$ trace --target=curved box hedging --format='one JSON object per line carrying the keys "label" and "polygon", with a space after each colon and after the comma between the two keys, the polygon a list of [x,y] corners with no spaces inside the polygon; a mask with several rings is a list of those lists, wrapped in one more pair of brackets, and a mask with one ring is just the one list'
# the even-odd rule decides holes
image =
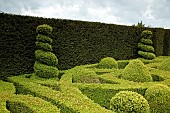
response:
{"label": "curved box hedging", "polygon": [[51,104],[51,103],[44,100],[40,98],[31,96],[32,95],[15,95],[11,97],[7,100],[7,107],[10,112],[15,113],[13,112],[18,113],[60,113],[60,110],[55,106]]}

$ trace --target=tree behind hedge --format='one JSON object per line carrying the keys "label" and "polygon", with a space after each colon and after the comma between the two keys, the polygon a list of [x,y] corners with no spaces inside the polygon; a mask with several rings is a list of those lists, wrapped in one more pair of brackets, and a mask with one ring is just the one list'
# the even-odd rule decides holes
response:
{"label": "tree behind hedge", "polygon": [[152,39],[151,41],[153,33],[152,32],[148,30],[144,30],[141,34],[141,38],[142,37],[139,43],[138,42],[138,46],[139,50],[138,53],[142,58],[150,60],[154,59],[156,57],[154,53],[155,50],[154,49],[152,43],[153,45]]}
{"label": "tree behind hedge", "polygon": [[38,34],[38,36],[36,38],[37,42],[36,40],[36,46],[37,50],[35,52],[36,61],[34,65],[34,71],[37,76],[44,78],[58,77],[59,72],[57,68],[56,67],[57,63],[58,65],[58,60],[55,54],[53,53],[52,52],[52,47],[51,42],[52,44],[52,40],[49,36],[52,32],[52,27],[48,26],[50,25],[44,24],[43,25],[39,25],[36,30],[36,31]]}

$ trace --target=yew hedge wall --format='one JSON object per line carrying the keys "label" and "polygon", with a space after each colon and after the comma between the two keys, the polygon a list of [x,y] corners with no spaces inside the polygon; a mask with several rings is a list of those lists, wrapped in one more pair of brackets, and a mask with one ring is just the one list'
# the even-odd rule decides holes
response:
{"label": "yew hedge wall", "polygon": [[116,59],[129,59],[138,57],[137,51],[137,44],[141,37],[140,36],[141,32],[146,29],[153,31],[153,45],[155,49],[155,53],[157,56],[170,54],[170,30],[161,28],[140,28],[132,26],[127,26],[94,22],[77,21],[60,19],[48,18],[43,18],[27,16],[15,15],[10,14],[0,13],[0,46],[1,50],[0,57],[0,62],[1,66],[0,71],[0,79],[4,79],[4,77],[14,75],[18,75],[24,73],[32,73],[35,60],[34,52],[36,49],[35,43],[37,34],[36,29],[37,26],[43,24],[47,24],[53,27],[53,31],[50,36],[53,40],[52,47],[53,45],[53,52],[57,57],[59,61],[57,67],[60,70],[70,69],[71,68],[78,65],[98,63],[102,58],[108,57],[112,57]]}

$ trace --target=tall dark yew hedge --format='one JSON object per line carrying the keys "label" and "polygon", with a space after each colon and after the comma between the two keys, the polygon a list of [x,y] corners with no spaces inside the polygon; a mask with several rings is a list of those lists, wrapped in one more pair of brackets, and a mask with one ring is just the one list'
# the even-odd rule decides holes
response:
{"label": "tall dark yew hedge", "polygon": [[137,51],[137,44],[140,39],[140,34],[143,30],[147,29],[153,32],[153,45],[155,49],[155,53],[157,56],[162,55],[166,55],[170,47],[165,40],[169,40],[170,30],[166,30],[161,28],[140,28],[132,26],[124,26],[111,24],[107,24],[94,22],[88,22],[67,20],[42,18],[26,16],[15,15],[0,13],[0,49],[1,47],[0,62],[1,66],[0,71],[0,78],[2,79],[6,76],[14,75],[18,75],[24,73],[32,73],[35,60],[34,51],[36,50],[35,43],[36,39],[35,38],[37,35],[35,30],[37,26],[42,24],[46,24],[50,25],[53,29],[53,35],[49,37],[53,39],[52,47],[53,45],[53,51],[57,56],[59,62],[57,66],[59,70],[68,69],[78,65],[96,63],[100,61],[103,58],[108,57],[112,57],[116,59],[129,59],[138,57]]}

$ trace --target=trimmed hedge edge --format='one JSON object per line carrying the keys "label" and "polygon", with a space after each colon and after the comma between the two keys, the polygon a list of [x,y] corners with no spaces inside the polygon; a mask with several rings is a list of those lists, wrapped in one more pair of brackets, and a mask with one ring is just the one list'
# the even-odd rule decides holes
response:
{"label": "trimmed hedge edge", "polygon": [[[10,81],[14,83],[16,85],[17,93],[26,94],[30,94],[34,96],[36,96],[50,102],[60,108],[60,111],[64,113],[74,113],[78,112],[83,113],[88,113],[86,112],[94,113],[98,112],[99,113],[115,113],[111,111],[104,108],[103,108],[86,97],[87,96],[82,95],[78,88],[72,87],[67,87],[67,85],[63,84],[61,86],[62,92],[53,90],[51,88],[37,84],[30,81],[32,80],[22,77],[24,76],[17,76],[15,77],[10,77],[9,80]],[[66,92],[67,89],[67,94]]]}
{"label": "trimmed hedge edge", "polygon": [[15,95],[13,96],[7,100],[7,108],[8,108],[10,112],[18,112],[16,113],[22,112],[27,113],[25,112],[41,113],[60,113],[60,110],[55,106],[51,104],[51,103],[44,100],[40,98],[31,96],[32,95]]}

